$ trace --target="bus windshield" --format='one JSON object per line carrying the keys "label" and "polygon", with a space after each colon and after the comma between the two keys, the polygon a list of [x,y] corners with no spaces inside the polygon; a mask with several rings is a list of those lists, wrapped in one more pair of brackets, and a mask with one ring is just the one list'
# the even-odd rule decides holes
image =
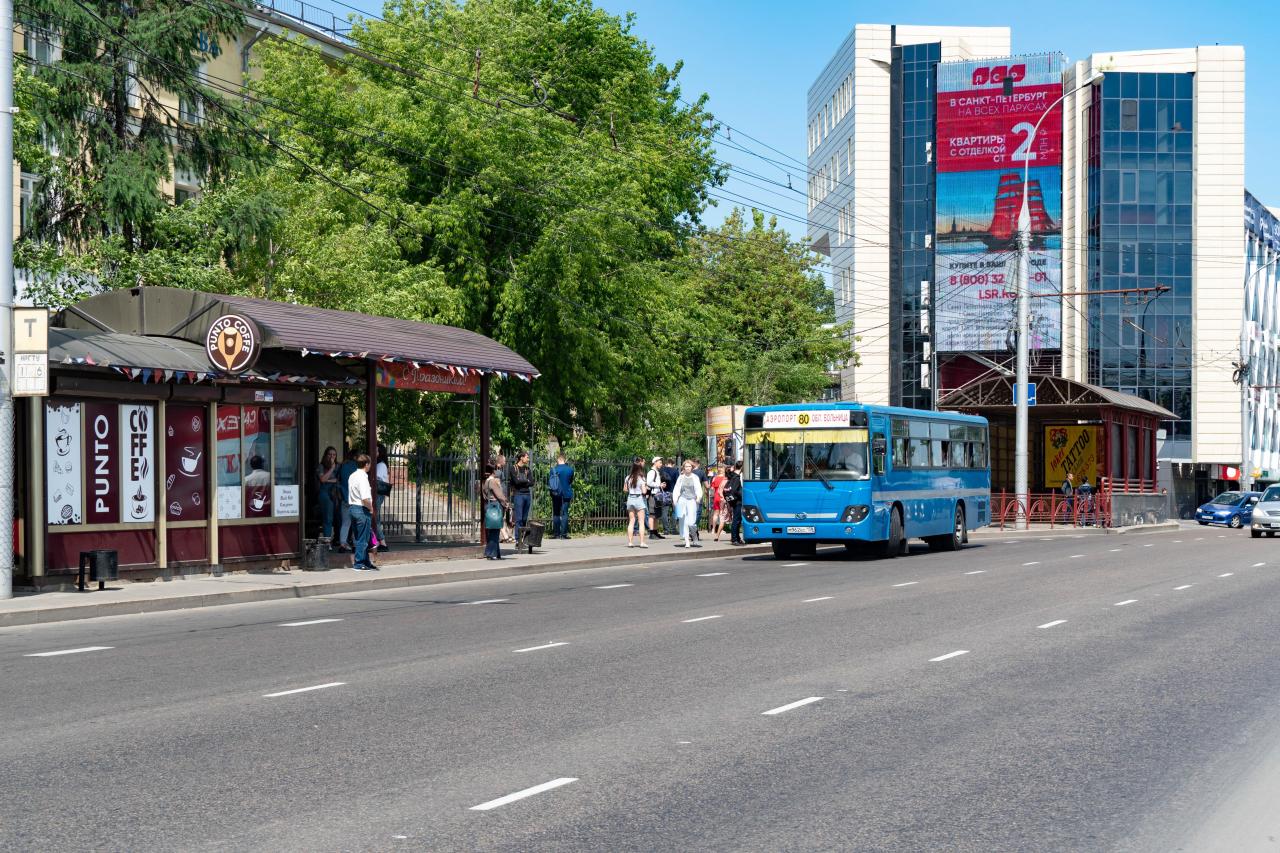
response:
{"label": "bus windshield", "polygon": [[868,431],[864,428],[843,429],[747,431],[745,436],[746,452],[745,479],[771,482],[787,480],[859,480],[868,477]]}

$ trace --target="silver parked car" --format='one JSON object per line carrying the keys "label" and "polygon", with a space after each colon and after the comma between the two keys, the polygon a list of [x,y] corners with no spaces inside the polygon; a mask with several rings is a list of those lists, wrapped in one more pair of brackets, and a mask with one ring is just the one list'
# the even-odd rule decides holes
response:
{"label": "silver parked car", "polygon": [[1269,536],[1274,537],[1280,530],[1280,485],[1272,485],[1265,490],[1253,510],[1251,524],[1251,537],[1260,538],[1264,532]]}

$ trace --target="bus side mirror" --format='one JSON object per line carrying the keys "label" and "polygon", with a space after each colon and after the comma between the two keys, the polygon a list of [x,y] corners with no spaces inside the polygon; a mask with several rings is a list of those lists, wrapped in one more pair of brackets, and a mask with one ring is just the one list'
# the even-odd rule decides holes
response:
{"label": "bus side mirror", "polygon": [[879,476],[884,474],[886,469],[887,443],[885,438],[881,437],[875,437],[872,443],[873,467],[874,473]]}

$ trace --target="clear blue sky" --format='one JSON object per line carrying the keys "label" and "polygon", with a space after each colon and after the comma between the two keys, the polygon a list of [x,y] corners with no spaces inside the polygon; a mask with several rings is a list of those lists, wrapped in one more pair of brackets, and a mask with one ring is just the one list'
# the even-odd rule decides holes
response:
{"label": "clear blue sky", "polygon": [[[659,59],[668,64],[683,59],[682,84],[688,100],[705,91],[710,97],[710,108],[720,120],[804,162],[806,125],[805,98],[809,86],[855,23],[1011,26],[1014,53],[1058,50],[1075,60],[1097,52],[1219,44],[1243,44],[1246,52],[1246,186],[1267,205],[1280,208],[1280,164],[1276,163],[1274,141],[1280,134],[1280,103],[1267,80],[1280,80],[1279,28],[1274,10],[1259,2],[1167,2],[1155,3],[1107,2],[976,4],[867,0],[857,3],[816,0],[789,3],[742,0],[596,0],[598,5],[617,15],[635,12],[635,32],[653,46]],[[726,189],[777,207],[802,220],[805,212],[804,197],[781,190],[783,198],[735,181]],[[722,144],[720,158],[785,183],[784,171]],[[744,139],[744,145],[782,161],[756,143]],[[721,201],[721,211],[709,213],[708,220],[715,223],[729,207]],[[798,222],[783,220],[794,234],[804,233]],[[804,191],[804,176],[793,175],[793,184]]]}

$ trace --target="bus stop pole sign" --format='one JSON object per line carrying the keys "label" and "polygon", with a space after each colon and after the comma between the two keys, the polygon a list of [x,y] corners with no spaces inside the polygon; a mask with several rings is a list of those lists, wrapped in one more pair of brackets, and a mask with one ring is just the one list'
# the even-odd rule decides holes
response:
{"label": "bus stop pole sign", "polygon": [[44,308],[14,308],[12,313],[13,323],[13,343],[14,363],[12,373],[12,396],[47,396],[49,392],[48,339],[48,310]]}
{"label": "bus stop pole sign", "polygon": [[[1027,406],[1035,406],[1037,399],[1037,384],[1033,382],[1027,383],[1028,391],[1028,395]],[[1019,384],[1015,382],[1013,385],[1013,404],[1016,406],[1020,397]]]}

